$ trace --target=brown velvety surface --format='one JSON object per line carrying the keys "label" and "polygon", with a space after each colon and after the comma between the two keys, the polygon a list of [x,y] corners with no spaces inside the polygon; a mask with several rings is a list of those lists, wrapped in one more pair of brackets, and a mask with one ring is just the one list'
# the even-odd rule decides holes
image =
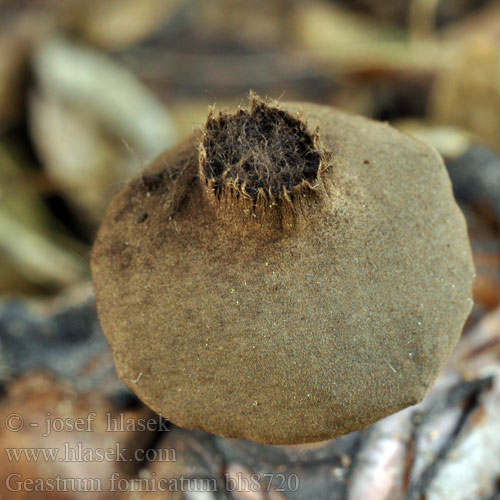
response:
{"label": "brown velvety surface", "polygon": [[198,140],[195,136],[162,156],[114,198],[99,233],[91,257],[100,320],[113,348],[118,373],[146,404],[178,425],[266,443],[288,444],[323,440],[359,429],[422,399],[457,342],[472,304],[471,293],[474,273],[464,219],[453,198],[449,179],[439,155],[427,146],[383,124],[312,104],[283,103],[279,107],[295,115],[299,107],[311,133],[318,124],[321,144],[329,152],[315,189],[297,192],[292,203],[267,203],[239,198],[233,193],[217,198],[198,177]]}

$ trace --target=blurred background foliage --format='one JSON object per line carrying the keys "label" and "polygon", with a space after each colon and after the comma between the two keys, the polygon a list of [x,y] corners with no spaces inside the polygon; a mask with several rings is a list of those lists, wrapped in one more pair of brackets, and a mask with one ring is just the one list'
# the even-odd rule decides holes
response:
{"label": "blurred background foliage", "polygon": [[500,3],[493,0],[339,0],[335,1],[275,0],[140,0],[0,0],[0,294],[50,295],[69,286],[89,281],[88,256],[92,241],[109,200],[131,176],[155,156],[203,124],[209,105],[225,106],[244,103],[249,90],[277,99],[306,100],[335,106],[381,120],[385,120],[435,146],[460,175],[460,159],[475,150],[474,161],[497,165],[483,178],[485,189],[467,212],[479,275],[475,301],[488,310],[500,303],[500,250],[498,238],[499,191],[487,192],[498,181],[500,137]]}
{"label": "blurred background foliage", "polygon": [[[89,450],[121,443],[125,449],[178,450],[179,461],[69,463],[24,460],[17,464],[0,453],[0,476],[19,471],[27,478],[71,475],[107,479],[116,470],[132,481],[157,473],[159,477],[218,478],[219,496],[174,493],[163,498],[303,499],[361,498],[498,499],[499,456],[500,261],[500,0],[0,0],[0,422],[12,412],[43,422],[49,414],[70,419],[87,416],[90,409],[98,414],[95,432],[51,435],[50,445],[62,450],[66,439],[80,440]],[[113,368],[113,357],[97,322],[88,262],[92,242],[111,197],[151,159],[204,124],[209,106],[225,107],[246,103],[249,90],[274,99],[314,101],[384,121],[435,146],[444,158],[457,199],[467,219],[477,274],[474,291],[475,305],[461,341],[439,381],[423,403],[358,432],[318,445],[293,448],[267,447],[174,427],[166,433],[123,432],[118,438],[104,431],[104,413],[120,411],[133,420],[153,415],[121,384]],[[298,472],[302,485],[296,493],[226,491],[226,476],[247,478],[256,472]],[[48,446],[38,429],[27,426],[22,432],[0,432],[5,447]],[[159,496],[130,491],[118,498],[155,498]],[[0,498],[13,498],[0,483]],[[36,498],[70,498],[60,493]],[[14,498],[35,498],[32,491]]]}

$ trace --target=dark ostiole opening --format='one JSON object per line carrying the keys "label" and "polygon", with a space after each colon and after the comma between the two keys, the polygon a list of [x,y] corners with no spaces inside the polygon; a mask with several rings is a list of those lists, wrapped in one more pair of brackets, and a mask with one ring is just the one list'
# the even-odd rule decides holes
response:
{"label": "dark ostiole opening", "polygon": [[313,186],[317,178],[321,160],[321,154],[315,146],[313,138],[302,121],[277,108],[271,107],[261,101],[253,100],[250,111],[240,110],[231,115],[222,113],[217,116],[210,116],[206,124],[202,142],[201,173],[207,182],[211,180],[214,191],[219,196],[225,185],[232,184],[242,194],[256,200],[260,191],[268,198],[280,199],[285,192],[292,198],[294,187],[307,183]]}

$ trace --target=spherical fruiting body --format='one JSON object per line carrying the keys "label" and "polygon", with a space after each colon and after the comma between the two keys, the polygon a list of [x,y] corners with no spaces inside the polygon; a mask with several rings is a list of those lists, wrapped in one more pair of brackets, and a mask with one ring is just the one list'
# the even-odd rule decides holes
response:
{"label": "spherical fruiting body", "polygon": [[210,115],[204,130],[163,155],[117,194],[110,206],[94,245],[92,264],[100,320],[114,352],[118,373],[146,404],[180,426],[271,444],[290,444],[324,440],[359,429],[422,399],[458,340],[470,307],[474,272],[464,218],[454,200],[448,175],[438,154],[428,146],[381,123],[343,113],[332,108],[304,103],[268,104],[254,97],[250,109]]}

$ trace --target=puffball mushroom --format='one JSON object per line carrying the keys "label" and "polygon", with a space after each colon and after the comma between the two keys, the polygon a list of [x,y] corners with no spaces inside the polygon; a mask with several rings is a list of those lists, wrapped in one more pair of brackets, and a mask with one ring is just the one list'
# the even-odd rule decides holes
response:
{"label": "puffball mushroom", "polygon": [[250,108],[210,114],[204,129],[161,156],[119,192],[110,205],[94,245],[92,266],[99,316],[114,353],[117,370],[123,381],[150,407],[179,426],[268,444],[291,444],[320,441],[357,430],[421,400],[435,380],[460,335],[470,310],[474,272],[464,218],[456,203],[444,164],[434,149],[381,123],[310,103],[271,103],[252,96]]}

